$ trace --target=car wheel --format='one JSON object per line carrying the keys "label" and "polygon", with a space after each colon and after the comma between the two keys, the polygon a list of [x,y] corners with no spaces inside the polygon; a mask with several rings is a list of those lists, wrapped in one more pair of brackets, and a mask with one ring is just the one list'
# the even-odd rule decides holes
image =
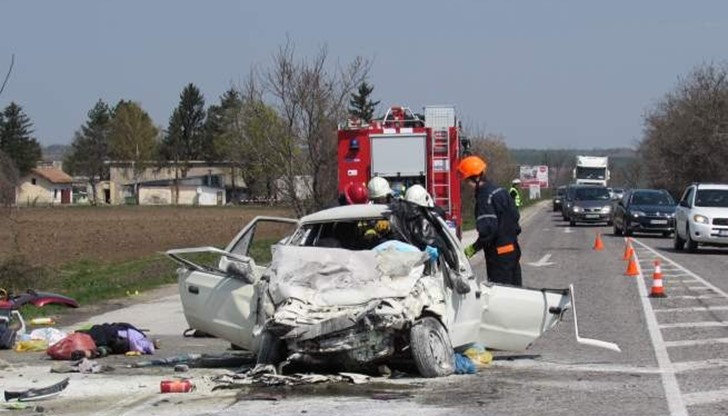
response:
{"label": "car wheel", "polygon": [[629,228],[629,224],[626,222],[624,223],[623,224],[623,232],[625,236],[631,236],[633,235],[633,231]]}
{"label": "car wheel", "polygon": [[611,226],[613,225],[613,221],[609,220],[611,221],[607,221],[607,226]]}
{"label": "car wheel", "polygon": [[621,236],[622,234],[622,230],[617,227],[616,223],[613,223],[613,234],[616,236]]}
{"label": "car wheel", "polygon": [[666,231],[662,233],[663,237],[668,238],[671,236],[671,232],[670,231]]}
{"label": "car wheel", "polygon": [[454,351],[448,334],[445,329],[439,321],[432,317],[424,317],[415,322],[410,331],[410,342],[413,359],[418,370],[423,377],[438,377],[450,375],[454,372]]}
{"label": "car wheel", "polygon": [[674,249],[677,250],[683,250],[685,244],[685,240],[684,240],[680,237],[678,232],[676,228],[674,235],[673,241],[674,245]]}
{"label": "car wheel", "polygon": [[572,220],[569,220],[570,226],[574,226],[576,225],[576,221]]}
{"label": "car wheel", "polygon": [[690,231],[689,226],[687,226],[686,231],[686,243],[687,251],[693,253],[697,251],[698,243],[693,240],[692,240]]}

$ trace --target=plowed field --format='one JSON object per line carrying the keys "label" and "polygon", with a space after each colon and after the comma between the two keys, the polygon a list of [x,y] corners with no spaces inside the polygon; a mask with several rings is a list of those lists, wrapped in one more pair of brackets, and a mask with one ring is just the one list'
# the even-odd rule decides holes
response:
{"label": "plowed field", "polygon": [[106,262],[124,261],[147,256],[172,248],[203,245],[224,246],[242,227],[245,223],[257,215],[288,216],[293,215],[284,209],[265,207],[209,207],[154,207],[125,206],[121,207],[81,207],[31,208],[17,210],[11,217],[6,210],[0,213],[0,259],[19,252],[27,257],[34,265],[53,266],[84,259]]}

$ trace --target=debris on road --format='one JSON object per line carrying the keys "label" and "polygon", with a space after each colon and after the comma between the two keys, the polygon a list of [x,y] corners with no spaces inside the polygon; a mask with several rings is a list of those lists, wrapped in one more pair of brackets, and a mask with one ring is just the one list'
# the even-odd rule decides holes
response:
{"label": "debris on road", "polygon": [[5,391],[4,395],[5,401],[15,401],[22,402],[40,400],[46,399],[60,394],[63,390],[67,388],[69,383],[69,378],[66,378],[55,384],[41,388],[35,388],[19,391]]}
{"label": "debris on road", "polygon": [[231,389],[246,386],[293,386],[322,383],[333,383],[348,382],[354,384],[363,384],[369,382],[370,377],[362,374],[354,373],[339,373],[335,375],[294,373],[289,375],[277,374],[274,367],[270,365],[258,366],[254,369],[244,373],[228,374],[221,375],[213,378],[213,382],[217,384],[212,390],[225,389]]}

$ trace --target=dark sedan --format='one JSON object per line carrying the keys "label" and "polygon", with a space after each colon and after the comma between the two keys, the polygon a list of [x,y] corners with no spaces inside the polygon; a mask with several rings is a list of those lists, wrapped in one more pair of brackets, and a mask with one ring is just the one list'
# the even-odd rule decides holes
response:
{"label": "dark sedan", "polygon": [[630,236],[635,232],[654,233],[660,233],[668,237],[674,232],[676,203],[667,191],[651,189],[637,189],[627,191],[624,196],[615,206],[613,217],[614,234]]}
{"label": "dark sedan", "polygon": [[554,194],[552,198],[552,207],[554,212],[560,211],[562,208],[562,203],[564,199],[566,192],[566,186],[560,186],[554,190]]}
{"label": "dark sedan", "polygon": [[587,185],[577,185],[570,187],[570,194],[568,202],[568,217],[571,227],[578,223],[586,223],[605,222],[611,226],[611,204],[609,191],[606,187]]}

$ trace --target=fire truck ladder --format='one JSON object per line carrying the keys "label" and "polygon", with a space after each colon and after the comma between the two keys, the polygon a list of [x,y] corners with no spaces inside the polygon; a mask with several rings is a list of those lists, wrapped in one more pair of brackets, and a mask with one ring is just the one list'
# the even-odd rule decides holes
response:
{"label": "fire truck ladder", "polygon": [[432,170],[432,177],[433,197],[435,204],[444,208],[449,217],[452,213],[451,167],[450,165],[451,155],[451,150],[449,132],[447,128],[433,130],[433,137],[431,150]]}

